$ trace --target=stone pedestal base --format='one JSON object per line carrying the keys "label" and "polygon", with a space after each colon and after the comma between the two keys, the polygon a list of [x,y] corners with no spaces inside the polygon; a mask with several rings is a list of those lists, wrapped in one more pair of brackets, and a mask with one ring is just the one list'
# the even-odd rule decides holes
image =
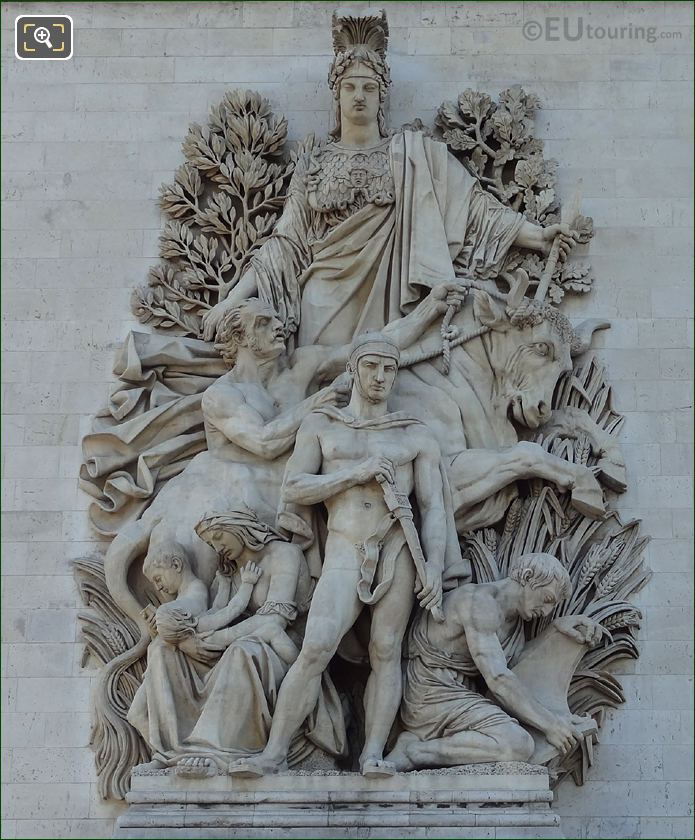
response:
{"label": "stone pedestal base", "polygon": [[128,810],[119,818],[114,838],[474,838],[562,838],[559,816],[549,809],[553,797],[544,767],[519,763],[496,763],[400,774],[391,778],[370,781],[357,774],[326,771],[310,773],[290,772],[255,780],[232,779],[224,774],[201,780],[180,779],[171,770],[151,772],[147,775],[134,774]]}

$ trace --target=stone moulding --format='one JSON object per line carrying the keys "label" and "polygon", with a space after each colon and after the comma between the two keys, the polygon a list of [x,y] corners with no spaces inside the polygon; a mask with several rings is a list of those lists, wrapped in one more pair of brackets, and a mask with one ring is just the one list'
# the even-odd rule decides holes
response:
{"label": "stone moulding", "polygon": [[449,770],[417,771],[387,780],[367,780],[357,773],[284,773],[265,780],[246,782],[223,776],[182,784],[173,773],[166,771],[148,775],[134,774],[132,789],[127,798],[131,808],[119,820],[114,837],[135,838],[145,829],[148,837],[270,837],[281,827],[284,837],[349,837],[357,829],[363,837],[420,836],[425,826],[429,836],[453,837],[560,838],[559,817],[549,809],[553,798],[546,769],[535,765],[511,762],[471,766]]}

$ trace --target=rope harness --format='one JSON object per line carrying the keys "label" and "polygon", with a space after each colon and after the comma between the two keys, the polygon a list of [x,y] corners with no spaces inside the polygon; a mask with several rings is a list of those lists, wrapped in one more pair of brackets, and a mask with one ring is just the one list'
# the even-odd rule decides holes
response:
{"label": "rope harness", "polygon": [[[451,359],[451,350],[491,331],[489,326],[483,326],[464,334],[460,334],[459,329],[451,323],[458,310],[456,306],[450,304],[445,313],[440,327],[441,347],[432,351],[422,351],[412,355],[406,354],[400,363],[400,367],[409,367],[423,361],[427,361],[441,355],[443,359],[443,371],[445,375],[449,375]],[[473,289],[483,291],[491,297],[506,303],[509,297],[501,292],[484,287],[472,279],[458,279],[465,288],[465,296]]]}

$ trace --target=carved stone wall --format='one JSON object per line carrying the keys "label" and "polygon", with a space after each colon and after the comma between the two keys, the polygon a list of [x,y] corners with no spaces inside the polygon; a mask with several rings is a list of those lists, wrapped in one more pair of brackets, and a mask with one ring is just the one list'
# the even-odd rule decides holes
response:
{"label": "carved stone wall", "polygon": [[[158,188],[181,162],[180,145],[190,121],[201,122],[226,90],[237,87],[259,90],[288,119],[290,140],[328,129],[332,101],[325,85],[332,3],[71,3],[60,8],[75,21],[75,58],[61,64],[20,62],[12,58],[14,16],[44,11],[42,4],[3,4],[4,97],[3,344],[3,670],[4,750],[3,837],[110,836],[113,819],[124,806],[99,800],[89,737],[89,694],[95,671],[82,657],[76,626],[78,600],[69,561],[104,549],[87,522],[88,498],[78,490],[79,440],[109,392],[112,355],[130,327],[129,298],[158,256]],[[440,102],[470,87],[491,94],[518,83],[544,103],[535,123],[547,156],[559,160],[558,193],[566,200],[578,176],[584,183],[583,212],[593,217],[596,230],[589,255],[598,279],[591,295],[591,316],[611,319],[612,327],[595,338],[599,358],[609,369],[616,407],[626,418],[621,437],[630,489],[613,503],[625,521],[640,517],[652,539],[646,558],[655,575],[636,601],[643,613],[640,659],[621,668],[626,705],[607,717],[588,782],[580,789],[565,781],[556,794],[567,837],[684,837],[690,832],[692,807],[692,695],[691,444],[692,274],[691,261],[692,8],[687,3],[573,5],[567,21],[571,37],[582,19],[583,38],[564,38],[562,14],[551,3],[388,3],[391,72],[390,121],[394,127],[420,116],[429,125]],[[588,37],[587,25],[626,28],[623,38]],[[557,15],[559,23],[536,39],[531,24]],[[585,302],[573,298],[564,305],[568,316],[587,317]],[[639,27],[655,27],[654,38],[628,36]]]}

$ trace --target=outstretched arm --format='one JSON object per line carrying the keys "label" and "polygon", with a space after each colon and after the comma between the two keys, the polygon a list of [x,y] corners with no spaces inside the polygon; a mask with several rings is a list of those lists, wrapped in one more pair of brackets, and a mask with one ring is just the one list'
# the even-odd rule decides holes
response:
{"label": "outstretched arm", "polygon": [[542,730],[548,725],[550,712],[538,703],[512,671],[508,668],[504,651],[497,635],[498,625],[501,620],[496,604],[487,602],[493,599],[471,597],[468,602],[472,603],[470,613],[463,622],[465,627],[466,637],[470,652],[489,689],[498,701],[509,711],[524,721]]}
{"label": "outstretched arm", "polygon": [[466,285],[462,281],[451,280],[435,286],[425,298],[405,317],[392,321],[384,327],[383,332],[391,337],[402,351],[419,339],[427,329],[436,319],[444,316],[451,305],[456,312],[460,309],[464,301],[467,291]]}
{"label": "outstretched arm", "polygon": [[565,720],[539,703],[518,678],[508,667],[505,655],[497,634],[502,620],[499,608],[492,597],[483,592],[478,592],[461,601],[459,609],[459,618],[465,629],[466,640],[471,654],[490,691],[505,709],[520,719],[544,733],[551,744],[563,752],[569,751],[576,736],[570,721]]}
{"label": "outstretched arm", "polygon": [[521,441],[513,446],[498,450],[468,449],[457,454],[447,466],[458,529],[478,527],[475,508],[515,481],[530,478],[542,478],[553,483],[562,490],[572,492],[572,503],[586,515],[598,519],[602,514],[604,505],[601,487],[590,469],[580,464],[572,464],[559,457],[546,452],[537,442]]}
{"label": "outstretched arm", "polygon": [[230,599],[231,587],[231,575],[225,574],[218,570],[215,579],[217,583],[217,591],[212,604],[208,612],[210,614],[216,613],[227,605]]}
{"label": "outstretched arm", "polygon": [[[434,287],[412,312],[387,324],[382,331],[394,341],[400,350],[404,350],[417,341],[434,321],[445,314],[449,306],[453,306],[457,312],[462,305],[466,292],[466,287],[462,282],[451,280]],[[350,351],[351,343],[333,348],[320,348],[320,356],[317,360],[318,367],[317,376],[319,381],[335,375],[345,369]],[[305,352],[306,348],[300,348],[300,352]]]}
{"label": "outstretched arm", "polygon": [[296,433],[303,419],[313,410],[322,405],[335,404],[339,397],[338,390],[329,386],[282,413],[268,423],[261,414],[247,402],[242,392],[236,388],[229,388],[222,394],[212,389],[203,394],[202,407],[204,417],[230,441],[247,450],[268,460],[275,459],[293,445]]}
{"label": "outstretched arm", "polygon": [[253,588],[253,583],[243,582],[234,596],[225,607],[214,613],[207,613],[198,619],[197,629],[199,633],[221,629],[226,627],[243,614],[249,603]]}

